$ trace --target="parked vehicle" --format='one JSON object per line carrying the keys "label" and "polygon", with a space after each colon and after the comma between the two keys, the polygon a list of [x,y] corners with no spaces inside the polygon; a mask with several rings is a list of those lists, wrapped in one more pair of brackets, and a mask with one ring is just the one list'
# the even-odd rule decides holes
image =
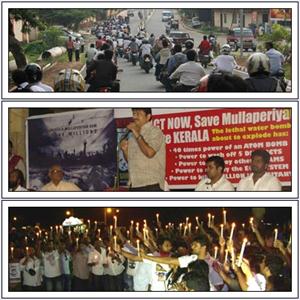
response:
{"label": "parked vehicle", "polygon": [[[252,31],[250,28],[243,28],[243,49],[247,50],[251,49],[254,51],[256,51],[257,44]],[[233,29],[229,31],[229,33],[227,37],[227,42],[231,47],[233,51],[237,51],[241,46],[240,43],[240,39],[241,33],[240,28],[233,28]]]}
{"label": "parked vehicle", "polygon": [[193,17],[191,21],[192,25],[192,27],[195,27],[193,28],[201,26],[201,23],[198,17]]}
{"label": "parked vehicle", "polygon": [[162,14],[162,22],[167,22],[173,18],[174,18],[174,15],[172,11],[163,11]]}
{"label": "parked vehicle", "polygon": [[187,33],[179,31],[170,31],[169,37],[171,41],[175,44],[184,44],[187,40],[191,40],[193,41],[194,39],[190,37],[189,33]]}

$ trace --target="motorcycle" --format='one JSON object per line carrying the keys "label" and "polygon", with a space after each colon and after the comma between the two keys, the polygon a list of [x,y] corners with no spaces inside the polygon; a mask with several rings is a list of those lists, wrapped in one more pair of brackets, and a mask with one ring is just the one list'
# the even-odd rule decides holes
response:
{"label": "motorcycle", "polygon": [[127,49],[125,49],[124,53],[124,57],[129,63],[130,61],[130,50],[128,47]]}
{"label": "motorcycle", "polygon": [[286,92],[287,87],[287,83],[285,77],[284,71],[285,70],[281,69],[272,77],[275,77],[279,82],[281,88],[283,92]]}
{"label": "motorcycle", "polygon": [[147,74],[149,73],[150,69],[152,69],[153,65],[151,56],[149,54],[145,54],[144,57],[141,58],[140,63],[141,68],[144,69]]}
{"label": "motorcycle", "polygon": [[132,64],[134,66],[136,66],[136,65],[138,58],[138,53],[136,52],[131,52],[131,56],[130,54],[131,58]]}
{"label": "motorcycle", "polygon": [[199,51],[199,60],[202,66],[206,69],[211,60],[211,58],[209,54],[201,54]]}
{"label": "motorcycle", "polygon": [[123,47],[118,46],[117,49],[117,55],[122,58],[124,54],[124,51]]}

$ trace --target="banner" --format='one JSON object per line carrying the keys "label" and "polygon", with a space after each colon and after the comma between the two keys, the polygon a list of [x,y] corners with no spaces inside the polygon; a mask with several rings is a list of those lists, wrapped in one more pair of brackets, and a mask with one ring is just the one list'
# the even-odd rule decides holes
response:
{"label": "banner", "polygon": [[292,15],[292,9],[288,9],[290,8],[286,9],[270,9],[270,19],[273,21],[277,20],[278,21],[291,21]]}
{"label": "banner", "polygon": [[[153,124],[161,128],[166,138],[166,181],[171,189],[194,189],[196,185],[206,174],[206,158],[217,154],[225,159],[225,176],[236,186],[241,179],[250,174],[251,152],[257,149],[265,149],[270,153],[271,157],[269,172],[276,176],[284,186],[291,186],[291,110],[284,108],[240,108],[220,109],[208,109],[189,111],[184,109],[180,112],[160,113],[158,108],[153,113]],[[116,120],[118,127],[123,128],[130,122],[131,118],[121,117]],[[123,160],[119,169],[125,171],[126,167]]]}
{"label": "banner", "polygon": [[74,182],[82,191],[101,191],[113,187],[116,171],[117,158],[116,151],[117,146],[116,137],[116,128],[112,109],[95,109],[91,110],[85,110],[34,117],[27,120],[28,162],[29,176],[29,188],[39,191],[42,186],[50,181],[48,177],[48,171],[51,166],[58,163],[63,169],[65,174],[64,180]]}

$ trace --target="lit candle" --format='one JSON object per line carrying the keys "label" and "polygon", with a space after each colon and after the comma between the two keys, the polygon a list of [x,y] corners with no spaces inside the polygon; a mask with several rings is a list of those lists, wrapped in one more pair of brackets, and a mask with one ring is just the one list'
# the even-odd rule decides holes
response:
{"label": "lit candle", "polygon": [[62,235],[63,233],[63,226],[60,226],[60,229]]}
{"label": "lit candle", "polygon": [[108,255],[111,251],[111,247],[108,247]]}
{"label": "lit candle", "polygon": [[97,221],[94,221],[94,231],[98,230],[97,229]]}
{"label": "lit candle", "polygon": [[253,222],[254,218],[252,216],[249,221],[252,231],[253,232],[255,232]]}
{"label": "lit candle", "polygon": [[190,223],[188,224],[189,234],[191,234],[191,228],[192,224]]}
{"label": "lit candle", "polygon": [[114,216],[114,228],[117,228],[117,216]]}
{"label": "lit candle", "polygon": [[196,232],[200,229],[199,228],[197,225],[195,228]]}
{"label": "lit candle", "polygon": [[184,227],[184,231],[183,236],[187,235],[186,234],[186,233],[188,226],[185,225]]}
{"label": "lit candle", "polygon": [[132,221],[131,219],[131,227],[133,227],[134,223],[133,219]]}
{"label": "lit candle", "polygon": [[228,249],[226,249],[225,252],[224,265],[227,261],[228,257]]}
{"label": "lit candle", "polygon": [[226,217],[226,210],[223,210],[223,223],[225,226],[227,222]]}
{"label": "lit candle", "polygon": [[221,227],[220,237],[223,238],[224,236],[224,225],[222,224],[220,225]]}
{"label": "lit candle", "polygon": [[158,237],[158,228],[155,228],[156,233],[156,237]]}
{"label": "lit candle", "polygon": [[130,236],[130,231],[128,229],[127,231],[127,236],[128,240]]}
{"label": "lit candle", "polygon": [[52,234],[53,230],[53,227],[51,225],[50,227],[50,231]]}
{"label": "lit candle", "polygon": [[208,213],[208,228],[212,227],[211,226],[211,215],[212,214]]}
{"label": "lit candle", "polygon": [[29,251],[29,247],[27,245],[26,250],[26,255],[28,255]]}
{"label": "lit candle", "polygon": [[78,248],[79,244],[79,238],[76,238],[76,245]]}
{"label": "lit candle", "polygon": [[14,247],[12,247],[10,248],[11,252],[11,258],[14,259]]}
{"label": "lit candle", "polygon": [[217,259],[218,249],[218,248],[216,245],[214,248],[214,259]]}
{"label": "lit candle", "polygon": [[101,229],[98,229],[98,234],[100,237],[101,231]]}
{"label": "lit candle", "polygon": [[159,223],[159,214],[157,213],[156,215],[157,223]]}
{"label": "lit candle", "polygon": [[69,230],[68,233],[69,238],[71,239],[71,230]]}
{"label": "lit candle", "polygon": [[243,242],[241,249],[239,258],[238,262],[238,266],[241,267],[242,262],[243,258],[243,256],[246,244],[247,244],[247,238],[245,238],[244,237]]}
{"label": "lit candle", "polygon": [[36,233],[36,236],[38,240],[39,238],[39,233]]}
{"label": "lit candle", "polygon": [[230,236],[229,240],[231,241],[233,237],[233,234],[235,226],[236,226],[235,223],[232,223],[231,229]]}
{"label": "lit candle", "polygon": [[199,217],[198,216],[194,217],[196,218],[196,222],[198,226],[200,226],[199,221]]}
{"label": "lit candle", "polygon": [[144,242],[146,239],[146,235],[145,228],[143,228],[143,236]]}
{"label": "lit candle", "polygon": [[56,230],[56,234],[58,234],[58,226],[56,224],[55,228]]}
{"label": "lit candle", "polygon": [[186,226],[188,226],[189,217],[186,217]]}
{"label": "lit candle", "polygon": [[235,256],[234,247],[231,247],[231,251],[232,265],[233,270],[234,269],[235,263]]}
{"label": "lit candle", "polygon": [[182,225],[182,223],[180,223],[179,226],[179,235],[181,235]]}
{"label": "lit candle", "polygon": [[137,242],[137,248],[138,256],[140,256],[140,241],[139,240],[135,241]]}
{"label": "lit candle", "polygon": [[138,234],[139,232],[139,223],[137,221],[136,226],[136,230]]}
{"label": "lit candle", "polygon": [[117,236],[112,237],[114,238],[114,249],[116,252],[117,248]]}
{"label": "lit candle", "polygon": [[147,223],[146,219],[143,220],[144,224],[144,227],[147,227]]}
{"label": "lit candle", "polygon": [[276,229],[278,228],[274,229],[274,241],[275,243],[278,237],[278,229]]}
{"label": "lit candle", "polygon": [[25,243],[27,246],[28,239],[27,235],[26,237],[25,235]]}
{"label": "lit candle", "polygon": [[292,245],[291,244],[291,235],[290,233],[289,243],[288,241],[288,246]]}
{"label": "lit candle", "polygon": [[211,222],[211,226],[214,226],[214,220],[215,216],[213,215],[212,214]]}
{"label": "lit candle", "polygon": [[88,224],[88,228],[90,228],[90,220],[87,220]]}
{"label": "lit candle", "polygon": [[127,240],[127,243],[130,244],[132,242],[129,240]]}
{"label": "lit candle", "polygon": [[242,224],[243,230],[245,228],[245,224],[243,222]]}
{"label": "lit candle", "polygon": [[149,240],[149,233],[148,229],[145,229],[146,237],[147,240]]}
{"label": "lit candle", "polygon": [[113,225],[110,225],[110,236],[112,236],[113,229]]}

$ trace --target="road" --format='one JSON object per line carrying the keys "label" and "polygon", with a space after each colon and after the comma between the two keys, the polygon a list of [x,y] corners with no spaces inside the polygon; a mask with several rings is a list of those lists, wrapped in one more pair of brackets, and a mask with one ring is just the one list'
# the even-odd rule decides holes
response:
{"label": "road", "polygon": [[[156,81],[154,74],[154,67],[148,74],[138,66],[140,65],[134,66],[125,60],[126,59],[118,58],[118,68],[122,71],[118,73],[118,78],[120,81],[120,92],[165,92],[164,86],[160,82]],[[155,9],[157,10],[147,12],[148,16],[146,23],[146,30],[148,34],[154,33],[155,37],[159,37],[161,34],[165,33],[165,23],[162,22],[161,19],[163,9]],[[138,33],[138,28],[140,21],[137,14],[138,10],[134,10],[134,17],[130,17],[130,22],[131,32],[133,35]],[[202,38],[202,34],[194,31],[185,29],[180,24],[179,30],[190,33],[191,37],[193,37],[197,46]],[[248,77],[247,73],[241,71],[235,70],[234,74],[244,78]],[[208,66],[205,73],[211,73],[214,67]],[[84,77],[86,72],[83,72]],[[176,16],[176,11],[174,11],[174,12]]]}

